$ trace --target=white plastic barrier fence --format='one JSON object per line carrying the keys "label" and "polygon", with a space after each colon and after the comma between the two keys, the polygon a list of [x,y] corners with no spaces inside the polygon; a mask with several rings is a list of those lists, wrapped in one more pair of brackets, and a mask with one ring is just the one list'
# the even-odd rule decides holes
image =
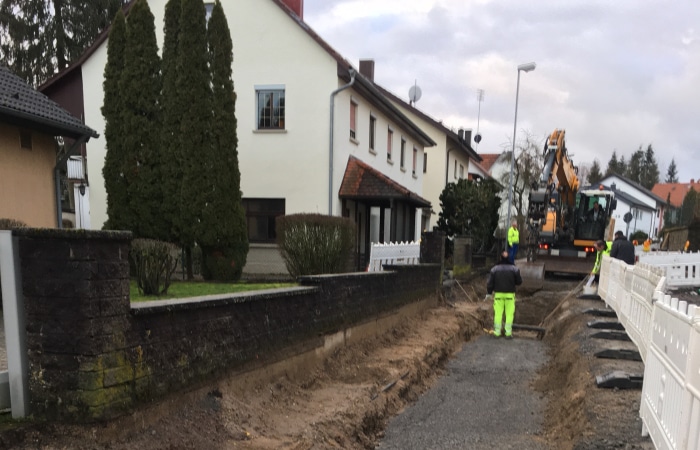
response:
{"label": "white plastic barrier fence", "polygon": [[652,337],[645,368],[640,415],[644,424],[644,432],[649,434],[657,449],[698,449],[700,433],[700,354],[700,309],[665,294],[661,301],[655,302]]}
{"label": "white plastic barrier fence", "polygon": [[639,262],[662,268],[666,277],[668,286],[672,288],[694,286],[700,286],[700,253],[664,252],[646,252],[642,253],[637,253]]}
{"label": "white plastic barrier fence", "polygon": [[605,256],[602,261],[599,293],[609,306],[614,309],[632,341],[636,344],[645,363],[645,369],[640,412],[643,423],[643,433],[650,435],[656,449],[681,450],[700,449],[700,307],[672,297],[665,293],[668,286],[664,267],[658,267],[645,263],[629,266],[622,262]]}
{"label": "white plastic barrier fence", "polygon": [[420,242],[402,242],[400,243],[378,243],[372,244],[370,251],[370,257],[367,272],[378,272],[383,271],[383,265],[387,264],[392,265],[410,265],[419,264],[420,254]]}

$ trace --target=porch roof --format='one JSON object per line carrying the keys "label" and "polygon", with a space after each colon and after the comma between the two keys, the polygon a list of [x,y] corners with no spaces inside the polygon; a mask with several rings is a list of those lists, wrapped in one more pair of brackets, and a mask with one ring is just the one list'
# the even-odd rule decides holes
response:
{"label": "porch roof", "polygon": [[355,157],[350,155],[339,193],[340,199],[365,200],[399,200],[413,205],[416,207],[430,207],[431,203]]}

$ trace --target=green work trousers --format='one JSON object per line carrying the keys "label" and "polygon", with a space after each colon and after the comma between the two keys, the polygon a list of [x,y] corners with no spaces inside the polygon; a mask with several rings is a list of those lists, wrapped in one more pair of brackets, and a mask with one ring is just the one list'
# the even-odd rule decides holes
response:
{"label": "green work trousers", "polygon": [[515,310],[515,293],[494,293],[494,302],[493,306],[494,310],[494,333],[497,337],[501,335],[503,316],[504,311],[505,313],[505,336],[511,336]]}

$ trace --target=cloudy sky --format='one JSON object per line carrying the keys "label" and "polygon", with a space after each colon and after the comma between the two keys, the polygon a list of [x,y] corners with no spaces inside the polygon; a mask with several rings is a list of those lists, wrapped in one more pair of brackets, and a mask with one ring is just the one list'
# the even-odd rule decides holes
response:
{"label": "cloudy sky", "polygon": [[[478,147],[479,153],[498,153],[510,145],[513,129],[518,64],[536,62],[537,69],[528,73],[521,72],[517,130],[519,139],[527,131],[543,143],[546,136],[556,128],[566,128],[568,149],[575,164],[590,164],[596,158],[604,170],[613,151],[627,160],[638,147],[653,146],[663,180],[672,157],[676,162],[681,182],[700,178],[700,7],[696,0],[526,0],[305,0],[305,21],[339,52],[357,66],[359,59],[375,59],[375,82],[407,100],[409,88],[416,82],[423,92],[417,107],[450,127],[478,129],[483,138]],[[478,89],[485,91],[479,114]]]}

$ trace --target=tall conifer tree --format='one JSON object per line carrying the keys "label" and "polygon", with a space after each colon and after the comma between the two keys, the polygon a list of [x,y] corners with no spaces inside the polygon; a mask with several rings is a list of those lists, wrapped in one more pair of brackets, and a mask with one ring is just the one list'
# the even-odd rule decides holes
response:
{"label": "tall conifer tree", "polygon": [[248,248],[247,231],[241,199],[240,182],[240,174],[238,162],[235,104],[236,98],[232,76],[233,48],[228,25],[222,5],[218,0],[213,9],[208,25],[207,35],[210,59],[213,115],[211,125],[212,140],[211,153],[207,156],[209,177],[210,184],[206,186],[202,222],[203,226],[199,237],[204,253],[204,276],[221,280],[238,280],[245,264]]}
{"label": "tall conifer tree", "polygon": [[642,170],[640,183],[647,189],[652,189],[654,185],[659,182],[660,173],[653,149],[651,144],[649,144],[646,151],[642,159]]}
{"label": "tall conifer tree", "polygon": [[664,179],[665,183],[678,183],[678,178],[677,167],[675,161],[676,160],[672,158],[672,160],[667,170],[666,178]]}
{"label": "tall conifer tree", "polygon": [[210,127],[212,116],[212,107],[206,35],[205,8],[202,0],[182,0],[182,4],[177,62],[177,109],[180,113],[179,159],[183,173],[180,194],[180,206],[178,226],[181,242],[186,248],[191,248],[197,241],[203,227],[202,219],[203,209],[202,194],[212,184],[208,181],[210,165],[220,163],[216,161],[207,161],[205,157],[211,153],[211,136]]}
{"label": "tall conifer tree", "polygon": [[107,63],[105,67],[103,87],[104,93],[104,102],[101,110],[105,121],[105,137],[107,150],[103,170],[103,175],[107,197],[107,210],[108,218],[105,229],[131,229],[131,224],[127,222],[128,199],[126,181],[124,176],[126,168],[123,164],[125,157],[122,139],[123,135],[121,128],[121,101],[122,95],[119,88],[119,82],[124,66],[124,54],[126,46],[126,25],[124,13],[120,10],[117,14],[111,27],[109,34],[107,53]]}
{"label": "tall conifer tree", "polygon": [[588,184],[593,185],[598,183],[602,180],[603,176],[601,172],[601,168],[599,163],[597,159],[594,159],[588,175]]}
{"label": "tall conifer tree", "polygon": [[166,159],[163,163],[161,186],[163,193],[162,213],[168,226],[164,240],[176,243],[181,243],[178,224],[180,213],[180,194],[182,175],[182,161],[179,144],[180,136],[180,118],[183,112],[178,110],[179,104],[177,86],[177,79],[178,43],[180,30],[181,0],[169,0],[165,6],[164,27],[164,38],[162,64],[162,77],[163,81],[162,98],[162,112],[163,116],[162,125],[161,143],[163,154]]}
{"label": "tall conifer tree", "polygon": [[158,171],[160,138],[160,113],[159,108],[161,88],[160,62],[155,34],[154,18],[146,0],[136,0],[130,11],[127,23],[127,42],[124,68],[120,82],[122,97],[122,126],[126,172],[126,178],[129,206],[127,213],[132,224],[131,230],[139,237],[159,238],[160,231],[165,227],[159,209],[162,202],[160,176]]}

